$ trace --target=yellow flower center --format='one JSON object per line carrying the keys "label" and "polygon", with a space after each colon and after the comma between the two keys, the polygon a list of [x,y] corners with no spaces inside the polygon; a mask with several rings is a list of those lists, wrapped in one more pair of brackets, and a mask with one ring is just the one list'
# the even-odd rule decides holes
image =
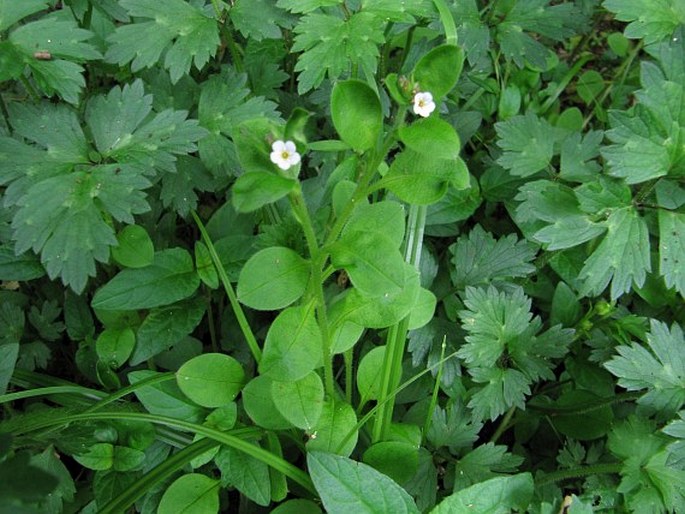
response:
{"label": "yellow flower center", "polygon": [[281,154],[281,156],[282,158],[287,160],[288,159],[290,155],[288,151],[286,150],[284,150]]}

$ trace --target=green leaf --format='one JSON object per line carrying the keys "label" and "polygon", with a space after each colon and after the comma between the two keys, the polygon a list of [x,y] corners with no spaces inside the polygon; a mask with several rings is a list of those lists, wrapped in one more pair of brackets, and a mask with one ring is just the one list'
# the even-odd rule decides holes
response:
{"label": "green leaf", "polygon": [[39,278],[45,275],[45,270],[41,265],[37,257],[28,253],[16,256],[13,247],[9,245],[0,245],[0,280],[11,281],[27,281]]}
{"label": "green leaf", "polygon": [[43,452],[33,455],[30,460],[30,465],[48,473],[59,480],[57,488],[49,495],[40,501],[38,508],[47,513],[56,513],[63,512],[64,503],[69,503],[73,501],[76,490],[74,483],[69,471],[55,451],[53,447],[47,447]]}
{"label": "green leaf", "polygon": [[[69,103],[78,104],[79,96],[85,84],[83,76],[84,68],[79,64],[84,61],[102,58],[100,53],[91,44],[84,42],[95,36],[92,32],[78,27],[73,19],[60,19],[56,16],[45,16],[39,19],[20,26],[10,33],[8,42],[11,46],[7,48],[30,69],[34,80],[40,89],[49,96],[56,93]],[[46,52],[51,59],[37,59],[34,52]],[[34,1],[26,2],[26,10],[37,7]],[[11,71],[9,75],[17,78]]]}
{"label": "green leaf", "polygon": [[551,53],[549,49],[539,41],[537,37],[533,37],[527,33],[532,32],[556,41],[562,41],[582,31],[586,26],[587,18],[575,4],[569,3],[550,5],[550,0],[518,0],[506,14],[505,18],[497,23],[497,33],[496,37],[502,52],[508,60],[514,61],[516,65],[522,68],[528,63],[539,70],[547,70],[547,60]]}
{"label": "green leaf", "polygon": [[411,124],[400,127],[399,132],[400,139],[407,147],[420,154],[434,157],[440,159],[457,159],[459,156],[461,144],[458,134],[451,125],[439,118],[435,117],[429,117],[415,121]]}
{"label": "green leaf", "polygon": [[[187,398],[173,381],[165,381],[156,384],[143,386],[136,389],[134,393],[139,401],[140,401],[149,413],[181,419],[192,422],[198,422],[204,419],[205,411]],[[128,372],[129,381],[134,384],[140,381],[155,376],[159,376],[158,372],[143,370]]]}
{"label": "green leaf", "polygon": [[366,232],[373,234],[381,234],[392,241],[396,249],[400,247],[404,239],[405,227],[405,210],[401,203],[385,200],[369,204],[362,203],[356,206],[343,230],[342,234]]}
{"label": "green leaf", "polygon": [[153,264],[145,268],[127,269],[120,272],[104,286],[96,291],[91,304],[93,308],[105,310],[128,310],[152,308],[158,306],[167,305],[191,296],[199,285],[199,279],[193,268],[192,258],[188,252],[180,247],[156,252]]}
{"label": "green leaf", "polygon": [[290,381],[300,380],[321,364],[321,333],[315,318],[313,305],[309,305],[287,308],[278,315],[269,328],[264,345],[264,352],[259,365],[260,374],[268,376],[275,380]]}
{"label": "green leaf", "polygon": [[685,296],[685,262],[682,257],[685,256],[685,214],[663,210],[659,210],[659,234],[660,238],[659,247],[659,272],[663,276],[666,286],[670,288],[673,287],[679,292],[681,296]]}
{"label": "green leaf", "polygon": [[405,442],[393,441],[375,443],[364,452],[363,461],[390,478],[399,484],[403,484],[407,481],[414,475],[418,468],[418,456],[419,448],[412,444]]}
{"label": "green leaf", "polygon": [[191,333],[203,319],[206,308],[206,300],[202,298],[196,298],[189,301],[178,303],[167,307],[157,308],[150,311],[140,326],[137,331],[137,343],[130,360],[130,365],[137,365],[157,355],[178,343]]}
{"label": "green leaf", "polygon": [[528,473],[524,473],[512,476],[495,478],[473,485],[446,498],[435,508],[431,512],[431,514],[469,514],[475,512],[486,514],[507,514],[514,510],[524,512],[533,498],[534,484],[532,476]]}
{"label": "green leaf", "polygon": [[233,486],[255,503],[262,506],[268,506],[271,501],[271,487],[269,475],[269,467],[266,463],[243,452],[227,446],[223,446],[216,457],[215,462],[221,473],[221,481],[223,486]]}
{"label": "green leaf", "polygon": [[349,70],[351,65],[356,65],[369,76],[373,76],[376,70],[379,53],[378,46],[384,42],[383,30],[384,26],[383,20],[371,13],[357,12],[345,20],[334,15],[315,13],[306,14],[295,27],[295,42],[292,48],[292,52],[301,52],[294,70],[300,72],[298,79],[298,93],[303,94],[320,85],[327,75],[332,81]]}
{"label": "green leaf", "polygon": [[76,461],[83,466],[89,469],[96,470],[106,470],[112,468],[114,460],[114,445],[107,443],[98,443],[91,446],[86,453],[75,455],[73,456]]}
{"label": "green leaf", "polygon": [[[183,155],[197,151],[197,141],[206,135],[207,131],[198,125],[197,120],[188,120],[186,111],[167,109],[154,114],[152,95],[145,95],[143,80],[137,80],[130,84],[114,88],[106,95],[97,96],[89,100],[86,109],[86,120],[91,130],[96,148],[103,157],[113,159],[122,164],[126,163],[136,168],[139,174],[150,174],[154,169],[172,172],[176,172],[176,155]],[[114,174],[121,174],[124,170],[123,165],[120,171],[114,170]]]}
{"label": "green leaf", "polygon": [[134,268],[144,267],[152,264],[154,257],[154,247],[151,239],[147,232],[142,226],[136,225],[128,225],[117,234],[118,246],[112,247],[112,257],[120,264],[125,267]]}
{"label": "green leaf", "polygon": [[380,296],[365,295],[355,288],[349,290],[336,306],[331,315],[331,319],[337,322],[350,321],[358,325],[370,328],[384,328],[399,322],[408,315],[416,303],[420,292],[420,286],[419,275],[414,267],[405,263],[404,270],[404,287],[393,294],[384,294]]}
{"label": "green leaf", "polygon": [[305,13],[313,11],[321,7],[333,6],[341,4],[343,0],[278,0],[277,6],[288,10],[294,13]]}
{"label": "green leaf", "polygon": [[309,450],[307,456],[307,462],[311,477],[327,512],[331,514],[346,514],[352,511],[361,514],[371,513],[382,514],[389,513],[406,514],[419,512],[412,498],[398,485],[391,479],[367,465],[340,456]]}
{"label": "green leaf", "polygon": [[373,148],[377,142],[383,126],[383,119],[380,102],[377,93],[364,82],[357,80],[347,80],[336,83],[331,94],[331,114],[333,123],[341,139],[352,147],[355,151],[360,152]]}
{"label": "green leaf", "polygon": [[297,182],[295,180],[275,174],[272,172],[252,171],[242,175],[237,179],[232,188],[232,201],[236,211],[243,213],[252,212],[262,207],[267,204],[272,203],[282,198],[292,191],[296,186]]}
{"label": "green leaf", "polygon": [[682,352],[685,341],[681,327],[674,323],[670,329],[665,323],[651,319],[650,325],[651,329],[647,336],[648,349],[637,343],[616,347],[618,354],[604,364],[605,368],[618,378],[618,384],[630,391],[648,390],[637,402],[662,417],[673,416],[685,402],[685,357]]}
{"label": "green leaf", "polygon": [[645,281],[647,272],[651,271],[649,234],[646,223],[632,207],[615,210],[606,221],[607,229],[607,234],[595,251],[586,261],[578,277],[585,281],[581,291],[583,295],[600,295],[611,281],[610,295],[613,300],[630,291],[633,282],[637,287],[642,287]]}
{"label": "green leaf", "polygon": [[646,43],[652,43],[671,36],[679,24],[685,24],[685,6],[677,0],[605,0],[602,7],[616,14],[616,19],[625,22],[630,22],[625,31],[625,37],[636,39],[644,39]]}
{"label": "green leaf", "polygon": [[271,390],[274,404],[281,415],[296,427],[309,431],[317,424],[322,412],[324,397],[324,387],[320,377],[313,371],[297,381],[273,381]]}
{"label": "green leaf", "polygon": [[416,17],[432,18],[435,12],[435,8],[431,0],[414,0],[398,2],[395,0],[362,0],[362,9],[367,12],[372,12],[378,16],[389,21],[405,23],[416,23]]}
{"label": "green leaf", "polygon": [[516,235],[511,234],[497,240],[478,225],[466,236],[462,236],[448,249],[452,255],[451,263],[455,266],[450,272],[452,281],[456,287],[460,289],[470,285],[486,284],[492,282],[527,276],[535,271],[535,266],[531,263],[535,257],[536,250],[533,245],[524,240],[518,241]]}
{"label": "green leaf", "polygon": [[[474,394],[469,404],[477,418],[488,417],[492,420],[512,406],[523,407],[524,396],[530,393],[529,385],[534,381],[542,378],[553,380],[554,359],[565,355],[572,340],[573,330],[554,327],[536,336],[543,325],[539,317],[533,318],[531,311],[531,301],[523,293],[522,289],[516,288],[512,294],[501,293],[491,286],[486,290],[467,287],[464,302],[467,309],[458,314],[467,333],[466,342],[456,354],[464,360],[475,382],[486,384]],[[502,364],[501,357],[506,353],[506,364]]]}
{"label": "green leaf", "polygon": [[546,180],[539,180],[522,185],[515,199],[523,201],[518,206],[516,212],[516,221],[520,224],[541,221],[550,224],[534,232],[532,239],[536,241],[547,245],[548,251],[568,248],[581,244],[602,234],[607,229],[600,223],[595,223],[592,216],[584,213],[581,209],[577,198],[572,189],[559,183]]}
{"label": "green leaf", "polygon": [[17,359],[19,352],[19,344],[16,342],[5,342],[0,345],[0,394],[5,394],[7,387],[14,372]]}
{"label": "green leaf", "polygon": [[199,405],[211,408],[221,407],[232,402],[244,384],[245,380],[245,373],[240,363],[228,355],[215,353],[206,353],[187,361],[176,373],[176,378],[179,388],[186,396]]}
{"label": "green leaf", "polygon": [[421,58],[416,65],[413,71],[413,75],[414,81],[418,83],[418,89],[422,92],[430,92],[437,99],[446,95],[455,86],[463,68],[464,54],[463,50],[459,47],[454,45],[444,44],[433,49]]}
{"label": "green leaf", "polygon": [[366,401],[379,399],[381,391],[381,384],[383,365],[385,357],[386,346],[379,346],[371,350],[362,357],[358,365],[356,378],[357,388],[362,399]]}
{"label": "green leaf", "polygon": [[[587,406],[602,399],[592,392],[580,389],[566,391],[557,399],[552,408],[560,411],[552,418],[555,428],[561,433],[567,436],[580,441],[594,440],[604,436],[609,432],[614,420],[614,415],[610,404],[606,404],[598,408],[587,409]],[[587,410],[581,418],[576,412]],[[564,410],[577,411],[564,414]]]}
{"label": "green leaf", "polygon": [[[324,403],[319,421],[310,434],[310,438],[306,445],[308,451],[320,451],[339,454],[345,456],[349,456],[356,446],[358,437],[356,426],[358,420],[354,410],[351,405],[341,401],[328,400]],[[347,438],[350,432],[352,437]]]}
{"label": "green leaf", "polygon": [[526,177],[534,174],[544,169],[550,164],[553,154],[553,149],[555,138],[555,129],[545,120],[528,111],[526,115],[515,116],[506,121],[496,123],[495,128],[499,137],[497,144],[504,152],[497,162],[516,176]]}
{"label": "green leaf", "polygon": [[458,491],[493,478],[503,473],[517,472],[518,467],[523,461],[522,457],[507,452],[507,447],[489,442],[474,449],[461,458],[455,467],[455,479],[454,490]]}
{"label": "green leaf", "polygon": [[309,500],[297,499],[292,499],[282,503],[273,510],[272,509],[271,514],[321,514],[321,509],[317,504]]}
{"label": "green leaf", "polygon": [[119,26],[109,38],[110,45],[105,56],[107,62],[123,65],[131,62],[132,72],[151,67],[161,61],[161,54],[165,52],[163,63],[165,69],[169,70],[172,83],[176,83],[181,77],[190,71],[191,61],[199,71],[216,52],[220,44],[218,22],[198,8],[182,0],[121,0],[120,3],[137,22]]}
{"label": "green leaf", "polygon": [[[209,135],[201,140],[198,145],[201,158],[204,164],[212,170],[219,171],[229,174],[234,174],[237,162],[236,149],[233,143],[229,139],[235,132],[240,123],[257,118],[279,119],[275,104],[260,97],[251,95],[250,90],[246,87],[247,75],[235,73],[232,69],[223,68],[221,74],[214,75],[202,83],[200,97],[198,105],[198,116],[200,125],[209,131]],[[252,9],[256,12],[261,14],[259,9]],[[232,14],[235,7],[231,10]]]}
{"label": "green leaf", "polygon": [[195,246],[195,263],[198,275],[205,285],[212,289],[217,289],[219,285],[219,278],[208,248],[202,241],[196,241]]}
{"label": "green leaf", "polygon": [[450,186],[460,189],[469,187],[470,177],[465,163],[461,158],[449,159],[444,159],[422,154],[408,148],[396,156],[392,163],[388,172],[380,183],[404,201],[419,205],[428,205],[439,201],[447,192]]}
{"label": "green leaf", "polygon": [[27,0],[20,2],[16,2],[12,0],[0,0],[0,31],[4,31],[18,21],[30,15],[47,8],[48,0]]}
{"label": "green leaf", "polygon": [[258,41],[266,38],[277,39],[282,38],[281,27],[291,29],[293,24],[293,18],[276,5],[273,0],[237,0],[232,6],[229,12],[231,20],[244,37]]}
{"label": "green leaf", "polygon": [[122,329],[105,329],[98,337],[96,341],[96,351],[99,359],[115,369],[119,368],[124,364],[131,354],[136,343],[136,339],[134,331],[131,328],[127,327]]}
{"label": "green leaf", "polygon": [[331,261],[334,267],[345,269],[351,281],[360,292],[373,296],[392,295],[399,293],[405,286],[404,260],[392,241],[383,235],[366,232],[348,232],[330,247]]}
{"label": "green leaf", "polygon": [[305,291],[309,278],[310,267],[308,262],[291,249],[283,247],[271,247],[258,252],[247,261],[242,269],[238,280],[237,295],[241,303],[258,310],[275,310],[284,308],[300,298]]}
{"label": "green leaf", "polygon": [[259,375],[248,382],[241,392],[242,401],[246,412],[252,421],[257,425],[270,430],[279,430],[292,428],[292,424],[283,417],[278,410],[275,405],[272,393],[272,385],[274,381],[266,375]]}
{"label": "green leaf", "polygon": [[166,490],[160,501],[157,514],[210,514],[219,512],[219,488],[220,482],[202,474],[193,473],[184,475],[175,480]]}

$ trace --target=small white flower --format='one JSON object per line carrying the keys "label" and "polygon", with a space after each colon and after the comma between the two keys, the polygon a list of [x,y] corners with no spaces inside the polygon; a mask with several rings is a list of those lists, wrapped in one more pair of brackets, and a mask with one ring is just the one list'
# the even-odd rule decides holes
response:
{"label": "small white flower", "polygon": [[295,144],[291,141],[276,140],[272,145],[272,151],[270,155],[270,160],[282,170],[287,170],[292,166],[297,165],[300,161],[301,157],[299,153],[297,153]]}
{"label": "small white flower", "polygon": [[414,113],[420,116],[424,117],[428,117],[435,109],[436,105],[430,92],[419,92],[414,96],[413,103],[414,103],[413,107]]}

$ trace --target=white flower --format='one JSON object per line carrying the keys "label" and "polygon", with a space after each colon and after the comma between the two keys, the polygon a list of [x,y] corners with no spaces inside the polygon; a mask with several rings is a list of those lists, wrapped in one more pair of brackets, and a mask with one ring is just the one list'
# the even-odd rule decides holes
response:
{"label": "white flower", "polygon": [[413,101],[414,105],[413,107],[414,113],[420,116],[424,117],[428,117],[435,109],[436,105],[430,92],[418,92],[414,97]]}
{"label": "white flower", "polygon": [[295,144],[291,141],[276,140],[272,145],[272,151],[270,155],[270,160],[282,170],[287,170],[292,166],[297,165],[300,161],[301,157],[299,153],[297,153]]}

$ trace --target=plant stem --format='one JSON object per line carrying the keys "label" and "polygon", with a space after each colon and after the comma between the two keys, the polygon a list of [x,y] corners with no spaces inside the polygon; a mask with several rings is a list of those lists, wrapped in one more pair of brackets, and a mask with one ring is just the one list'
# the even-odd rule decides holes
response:
{"label": "plant stem", "polygon": [[[386,438],[391,424],[394,407],[394,395],[392,391],[396,389],[401,380],[402,372],[402,365],[409,323],[409,314],[404,319],[389,329],[386,341],[386,346],[382,372],[379,400],[392,397],[379,411],[377,419],[373,429],[373,441],[377,442]],[[409,210],[408,229],[405,245],[405,261],[413,265],[418,270],[423,242],[423,234],[427,213],[427,207],[411,205]]]}
{"label": "plant stem", "polygon": [[547,474],[535,482],[538,487],[564,480],[579,478],[595,475],[604,474],[618,474],[623,467],[623,463],[604,463],[569,469],[560,470]]}
{"label": "plant stem", "polygon": [[351,348],[344,352],[345,370],[345,394],[346,400],[350,405],[352,404],[353,384],[353,362],[354,352],[353,348]]}
{"label": "plant stem", "polygon": [[499,424],[496,430],[490,439],[490,442],[496,443],[499,438],[505,431],[509,428],[511,420],[513,416],[516,411],[516,407],[511,407],[506,413]]}
{"label": "plant stem", "polygon": [[434,411],[437,405],[438,394],[440,389],[440,385],[442,377],[442,373],[444,368],[444,358],[446,347],[446,336],[444,336],[441,345],[440,365],[436,374],[434,386],[422,434],[422,443],[425,443],[427,435],[431,425]]}
{"label": "plant stem", "polygon": [[446,40],[447,44],[454,45],[458,45],[458,37],[455,22],[445,0],[432,0],[439,14],[440,20],[445,32]]}
{"label": "plant stem", "polygon": [[223,286],[228,297],[233,311],[237,321],[254,357],[258,365],[261,360],[262,353],[242,308],[237,298],[236,294],[207,231],[199,217],[195,211],[190,211],[201,233],[203,240],[209,251]]}
{"label": "plant stem", "polygon": [[323,288],[323,269],[325,265],[326,255],[320,249],[311,218],[303,196],[299,184],[289,196],[291,207],[303,229],[311,260],[311,285],[314,289],[317,318],[322,339],[322,353],[324,368],[324,381],[327,394],[331,399],[335,397],[336,392],[333,375],[332,356],[330,334],[326,303]]}

